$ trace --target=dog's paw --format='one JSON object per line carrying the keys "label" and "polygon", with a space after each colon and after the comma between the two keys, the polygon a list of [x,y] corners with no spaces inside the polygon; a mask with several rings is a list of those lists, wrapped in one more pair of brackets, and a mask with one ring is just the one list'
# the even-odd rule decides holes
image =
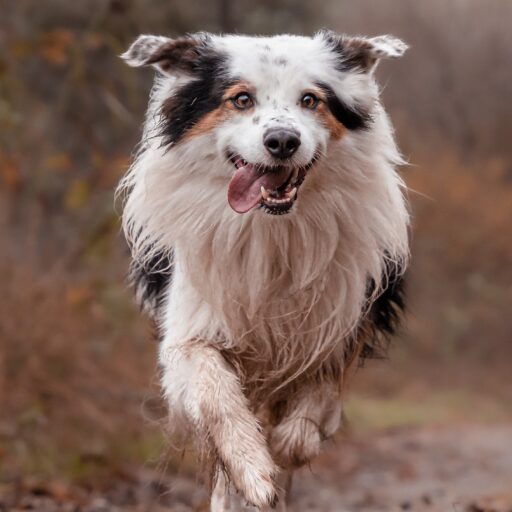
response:
{"label": "dog's paw", "polygon": [[261,512],[286,512],[286,505],[285,500],[276,500],[278,498],[268,499],[268,493],[263,493],[262,497],[259,493],[252,497],[254,502],[258,497],[264,500],[266,504],[257,506],[249,502],[242,492],[238,490],[234,484],[229,478],[225,471],[221,471],[218,475],[218,479],[215,483],[211,498],[210,511],[213,512],[243,512],[241,511],[254,512],[257,510]]}
{"label": "dog's paw", "polygon": [[281,467],[288,468],[297,468],[307,463],[319,454],[322,442],[322,437],[318,427],[315,423],[309,420],[300,418],[286,420],[275,427],[271,433],[270,442],[270,447],[276,461]]}
{"label": "dog's paw", "polygon": [[243,461],[243,464],[227,465],[229,477],[235,487],[244,497],[248,503],[258,508],[273,507],[277,502],[277,492],[275,484],[275,480],[277,473],[277,468],[269,456],[262,456],[262,454],[254,460],[247,454]]}
{"label": "dog's paw", "polygon": [[246,474],[243,478],[244,482],[241,486],[241,491],[248,502],[249,503],[259,509],[266,507],[270,507],[273,508],[277,502],[277,491],[275,487],[274,480],[275,475],[252,475]]}

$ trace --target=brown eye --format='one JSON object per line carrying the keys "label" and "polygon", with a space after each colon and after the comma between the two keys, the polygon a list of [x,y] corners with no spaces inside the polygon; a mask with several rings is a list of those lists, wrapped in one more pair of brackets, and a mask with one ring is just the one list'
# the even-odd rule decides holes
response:
{"label": "brown eye", "polygon": [[247,109],[253,106],[254,103],[252,98],[250,94],[246,92],[241,92],[231,99],[232,102],[235,107],[241,110]]}
{"label": "brown eye", "polygon": [[310,93],[306,93],[301,99],[301,103],[304,108],[310,109],[314,109],[318,106],[319,100],[314,94]]}

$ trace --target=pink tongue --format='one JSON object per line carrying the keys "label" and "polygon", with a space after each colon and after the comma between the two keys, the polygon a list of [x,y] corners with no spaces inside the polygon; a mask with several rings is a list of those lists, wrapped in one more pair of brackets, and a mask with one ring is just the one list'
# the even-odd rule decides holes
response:
{"label": "pink tongue", "polygon": [[285,168],[262,174],[251,163],[237,169],[234,174],[229,184],[228,191],[228,201],[232,209],[238,213],[245,213],[251,209],[259,203],[261,199],[261,186],[270,191],[276,189],[286,182],[291,172]]}

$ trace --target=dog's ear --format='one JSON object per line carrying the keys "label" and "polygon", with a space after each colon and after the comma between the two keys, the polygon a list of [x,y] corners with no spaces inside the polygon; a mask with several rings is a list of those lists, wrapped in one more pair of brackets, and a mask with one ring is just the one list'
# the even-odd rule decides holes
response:
{"label": "dog's ear", "polygon": [[187,37],[175,39],[159,36],[147,35],[141,35],[136,39],[125,53],[120,56],[132,67],[148,66],[152,66],[162,73],[168,75],[174,75],[181,72],[192,73],[196,63],[200,55],[199,47],[205,43],[201,39],[192,37]]}
{"label": "dog's ear", "polygon": [[341,56],[341,65],[347,69],[356,68],[365,72],[373,72],[381,58],[397,58],[403,56],[409,46],[400,39],[390,35],[384,35],[370,38],[355,36],[338,35],[329,31],[324,31],[321,34],[330,46]]}

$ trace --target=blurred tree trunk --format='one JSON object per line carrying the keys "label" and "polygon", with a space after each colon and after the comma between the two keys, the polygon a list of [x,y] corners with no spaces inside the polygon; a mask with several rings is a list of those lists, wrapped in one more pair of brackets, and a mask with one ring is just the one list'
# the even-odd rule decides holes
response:
{"label": "blurred tree trunk", "polygon": [[218,7],[219,5],[219,20],[220,30],[223,32],[233,32],[235,29],[235,23],[233,9],[233,0],[219,0]]}

